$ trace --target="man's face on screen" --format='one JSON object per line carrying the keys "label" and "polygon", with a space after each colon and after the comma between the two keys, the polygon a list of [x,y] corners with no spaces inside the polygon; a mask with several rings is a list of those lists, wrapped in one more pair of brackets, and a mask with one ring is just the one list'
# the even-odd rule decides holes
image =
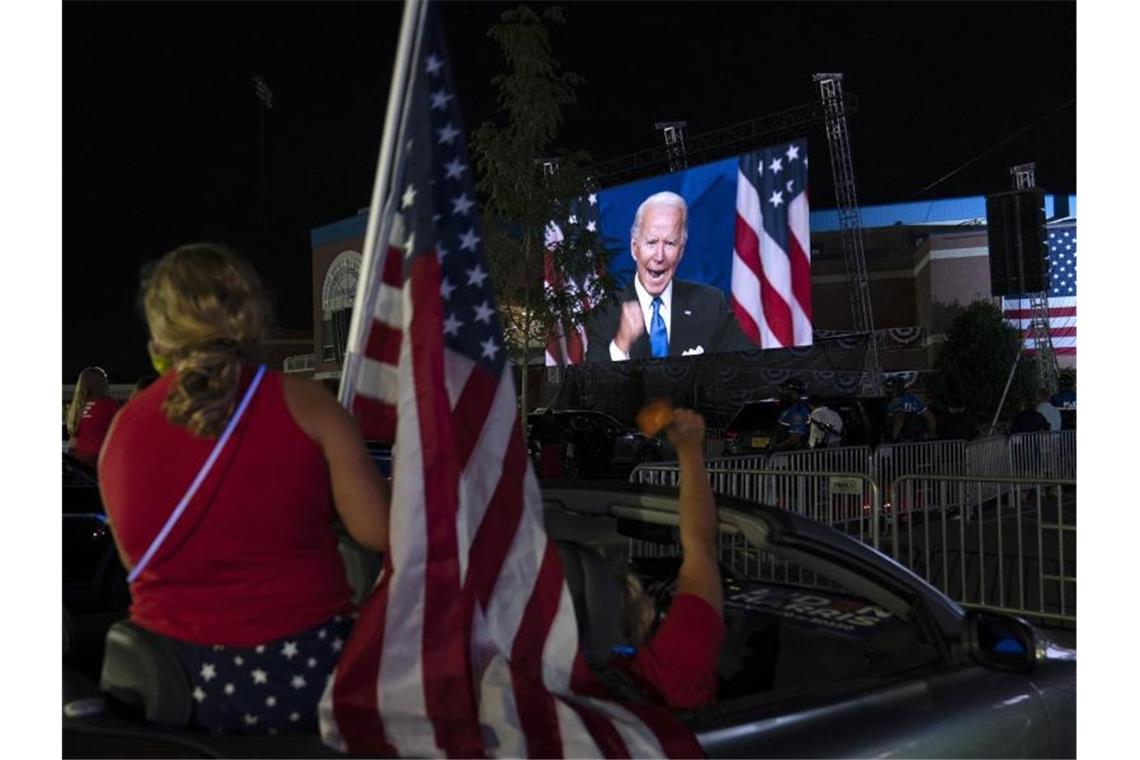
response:
{"label": "man's face on screen", "polygon": [[631,243],[631,252],[637,267],[637,276],[648,293],[655,296],[663,292],[673,277],[684,250],[685,236],[682,210],[669,205],[655,204],[644,208],[641,224]]}

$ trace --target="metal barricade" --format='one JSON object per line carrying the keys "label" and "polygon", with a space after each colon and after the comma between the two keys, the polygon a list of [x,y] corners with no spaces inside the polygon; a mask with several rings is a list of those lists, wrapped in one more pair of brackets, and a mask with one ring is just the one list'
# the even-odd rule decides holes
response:
{"label": "metal barricade", "polygon": [[959,603],[1057,621],[1076,622],[1076,480],[1008,477],[937,476],[902,474],[893,479],[888,501],[898,504],[925,496],[928,508],[907,513],[885,512],[881,519],[889,535],[880,547]]}
{"label": "metal barricade", "polygon": [[[882,493],[891,494],[891,486],[895,479],[904,474],[931,475],[967,475],[966,442],[961,440],[942,441],[884,444],[877,447],[872,458],[872,473]],[[918,491],[905,493],[901,502],[889,497],[883,502],[884,514],[904,514],[910,511],[942,507],[938,500],[938,494]]]}
{"label": "metal barricade", "polygon": [[705,455],[706,459],[714,459],[721,458],[723,454],[725,446],[725,428],[707,428],[705,436]]}
{"label": "metal barricade", "polygon": [[[839,529],[867,543],[878,546],[880,531],[876,521],[880,513],[881,496],[878,486],[866,472],[825,472],[785,469],[760,469],[754,461],[750,470],[738,465],[740,461],[766,459],[762,457],[744,457],[707,462],[706,468],[712,490],[717,493],[780,507]],[[677,486],[680,468],[674,463],[640,464],[630,475],[630,483],[666,486]]]}
{"label": "metal barricade", "polygon": [[[1010,477],[1014,474],[1012,470],[1007,437],[1003,435],[995,435],[969,441],[965,446],[966,468],[963,474],[973,477]],[[998,496],[1002,485],[995,483],[991,483],[975,491],[967,492],[967,504],[972,506]]]}
{"label": "metal barricade", "polygon": [[1011,474],[1020,477],[1038,477],[1076,479],[1076,431],[1069,431],[1029,433],[1014,434],[1009,437],[1008,444],[1009,457],[1011,461]]}

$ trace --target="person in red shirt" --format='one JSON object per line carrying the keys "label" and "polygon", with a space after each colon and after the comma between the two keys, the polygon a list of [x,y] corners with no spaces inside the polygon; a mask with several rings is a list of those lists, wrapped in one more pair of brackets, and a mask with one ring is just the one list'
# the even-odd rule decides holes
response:
{"label": "person in red shirt", "polygon": [[[131,621],[169,640],[187,673],[193,700],[192,725],[213,732],[242,733],[315,732],[316,706],[354,620],[354,609],[334,527],[338,516],[355,541],[380,553],[387,549],[389,490],[369,456],[355,421],[325,388],[311,381],[270,370],[266,371],[218,457],[176,523],[131,586]],[[269,316],[260,281],[251,267],[228,249],[209,243],[179,247],[159,260],[143,283],[142,299],[150,336],[149,350],[161,376],[122,407],[108,434],[98,466],[100,488],[121,560],[130,571],[143,558],[207,460],[256,375],[257,359]]]}
{"label": "person in red shirt", "polygon": [[94,466],[104,439],[119,405],[110,395],[107,377],[104,371],[97,367],[88,367],[81,372],[78,378],[74,395],[66,417],[67,430],[69,435],[68,452],[85,463]]}
{"label": "person in red shirt", "polygon": [[695,709],[715,702],[717,683],[716,670],[725,637],[723,617],[723,596],[717,549],[718,521],[715,501],[704,465],[704,419],[699,413],[685,409],[676,409],[665,432],[677,452],[680,475],[679,526],[682,557],[671,605],[660,626],[652,635],[648,635],[654,621],[654,606],[634,576],[628,576],[625,611],[628,631],[637,648],[633,657],[616,657],[610,662],[613,667],[626,673],[653,701],[678,709]]}

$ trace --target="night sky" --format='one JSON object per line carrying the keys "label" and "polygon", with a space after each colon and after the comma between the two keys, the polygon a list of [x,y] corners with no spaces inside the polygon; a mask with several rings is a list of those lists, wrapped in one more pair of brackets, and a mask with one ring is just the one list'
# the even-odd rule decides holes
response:
{"label": "night sky", "polygon": [[[275,294],[278,322],[287,328],[311,329],[310,228],[351,216],[369,204],[402,6],[392,3],[68,3],[63,4],[63,382],[73,382],[80,369],[95,363],[108,369],[114,382],[132,382],[148,367],[143,324],[134,304],[139,266],[181,243],[205,239],[228,242],[254,261]],[[563,4],[568,23],[553,36],[554,51],[567,69],[583,76],[578,107],[568,113],[559,144],[607,160],[658,144],[654,121],[688,120],[690,137],[808,102],[815,98],[811,73],[843,71],[846,89],[860,98],[861,111],[850,121],[858,192],[862,205],[1000,192],[1008,188],[1008,166],[1036,160],[1038,184],[1051,192],[1076,192],[1076,4],[1020,3],[709,3]],[[495,117],[490,79],[506,65],[485,31],[511,3],[446,4],[443,17],[467,129]],[[262,236],[259,161],[259,105],[251,78],[261,74],[275,95],[264,125],[269,232]],[[829,162],[812,162],[812,207],[834,206]],[[805,132],[817,152],[827,150],[822,126]],[[951,179],[919,192],[964,165]]]}

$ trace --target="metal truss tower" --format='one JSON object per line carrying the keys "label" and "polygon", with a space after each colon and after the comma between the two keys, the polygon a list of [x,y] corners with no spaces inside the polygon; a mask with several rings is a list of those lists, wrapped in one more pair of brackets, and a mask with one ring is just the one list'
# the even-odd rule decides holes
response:
{"label": "metal truss tower", "polygon": [[[1038,386],[1052,394],[1057,390],[1059,373],[1054,349],[1051,338],[1048,307],[1048,289],[1044,291],[1028,294],[1030,305],[1030,322],[1024,334],[1025,339],[1032,340],[1036,353],[1036,364],[1038,376]],[[1014,190],[1029,190],[1035,188],[1035,162],[1010,167],[1010,173]],[[1039,251],[1032,251],[1029,255],[1038,255]],[[1026,254],[1019,251],[1019,256]]]}
{"label": "metal truss tower", "polygon": [[850,296],[854,331],[868,335],[868,355],[863,392],[879,396],[882,386],[882,374],[878,356],[870,298],[869,279],[865,262],[861,221],[857,198],[841,73],[820,73],[812,76],[818,87],[825,114],[825,124],[830,153]]}
{"label": "metal truss tower", "polygon": [[682,121],[673,121],[671,122],[659,122],[654,125],[655,129],[662,131],[670,172],[688,168],[685,144],[685,133],[688,122]]}

